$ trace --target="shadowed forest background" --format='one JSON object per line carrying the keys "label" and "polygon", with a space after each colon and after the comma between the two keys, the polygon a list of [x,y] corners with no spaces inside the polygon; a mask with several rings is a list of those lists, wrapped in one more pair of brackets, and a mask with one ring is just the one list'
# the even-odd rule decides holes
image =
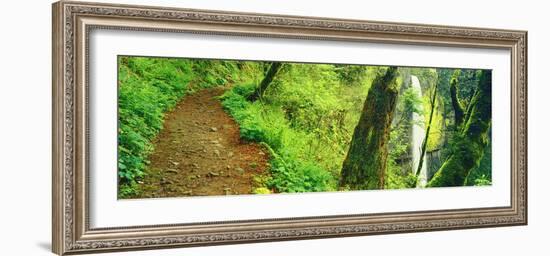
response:
{"label": "shadowed forest background", "polygon": [[259,194],[278,193],[491,185],[491,70],[394,67],[355,65],[137,57],[121,56],[118,60],[119,115],[118,152],[119,198],[140,198],[209,195]]}

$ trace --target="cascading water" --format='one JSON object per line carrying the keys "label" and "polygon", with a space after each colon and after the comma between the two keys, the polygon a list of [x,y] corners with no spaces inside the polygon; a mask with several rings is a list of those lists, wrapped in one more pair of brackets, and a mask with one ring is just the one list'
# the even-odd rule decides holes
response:
{"label": "cascading water", "polygon": [[[425,123],[424,116],[413,112],[412,117],[413,124],[412,127],[412,134],[411,138],[412,144],[411,148],[412,160],[412,171],[414,174],[418,170],[418,166],[420,162],[420,157],[422,149],[422,143],[424,139],[425,133]],[[423,158],[423,163],[419,173],[418,172],[417,187],[425,187],[427,183],[427,167],[426,154]],[[422,92],[419,80],[416,76],[411,76],[411,85],[417,94],[420,99],[422,98]]]}

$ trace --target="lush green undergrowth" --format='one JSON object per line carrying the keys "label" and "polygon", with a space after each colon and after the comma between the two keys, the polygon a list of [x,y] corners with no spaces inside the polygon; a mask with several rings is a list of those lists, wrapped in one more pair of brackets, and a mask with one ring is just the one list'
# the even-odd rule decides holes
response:
{"label": "lush green undergrowth", "polygon": [[252,85],[239,86],[223,95],[223,105],[240,125],[241,137],[249,141],[260,142],[269,149],[271,157],[271,177],[264,181],[266,186],[278,192],[332,191],[335,187],[335,177],[311,159],[304,157],[304,150],[308,147],[307,142],[313,139],[311,135],[291,128],[289,122],[285,119],[285,115],[280,106],[265,105],[259,101],[251,103],[245,99],[250,91],[246,89],[254,89]]}
{"label": "lush green undergrowth", "polygon": [[[205,88],[223,86],[228,89],[220,99],[224,108],[240,126],[240,134],[242,139],[263,144],[270,152],[270,169],[267,177],[258,177],[258,185],[254,193],[337,191],[343,162],[348,152],[351,139],[364,107],[364,103],[374,78],[385,71],[387,67],[343,65],[287,63],[277,65],[267,62],[203,60],[159,58],[119,57],[119,160],[118,164],[120,184],[119,197],[126,197],[135,192],[135,184],[143,177],[148,155],[153,151],[152,141],[163,126],[164,113],[170,110],[186,95]],[[452,138],[456,132],[449,90],[449,79],[452,69],[400,68],[401,76],[399,94],[389,136],[387,161],[384,188],[415,188],[416,177],[410,165],[411,151],[411,116],[414,111],[424,117],[426,127],[431,126],[426,146],[427,153],[441,150],[440,162],[445,161],[451,152],[446,148],[452,148]],[[467,180],[465,185],[485,185],[491,183],[491,163],[489,146],[488,151]],[[464,71],[459,79],[462,83],[459,92],[465,106],[470,99],[478,82],[470,71]],[[257,94],[259,86],[275,65],[281,67],[258,99],[249,97]],[[410,75],[415,75],[420,79],[422,93],[421,97],[405,83],[410,80]],[[431,96],[437,89],[435,105],[431,105]],[[428,123],[430,111],[433,107],[433,122]],[[433,163],[437,169],[442,163]]]}
{"label": "lush green undergrowth", "polygon": [[[350,139],[358,119],[375,70],[374,68],[353,66],[315,65],[292,63],[286,63],[278,74],[276,79],[260,100],[250,102],[248,98],[257,87],[258,82],[235,84],[233,88],[222,96],[222,104],[240,125],[241,137],[246,140],[262,143],[271,150],[271,176],[263,184],[274,192],[313,192],[338,190],[337,184],[343,160],[346,154]],[[258,63],[247,63],[247,65],[261,65]]]}

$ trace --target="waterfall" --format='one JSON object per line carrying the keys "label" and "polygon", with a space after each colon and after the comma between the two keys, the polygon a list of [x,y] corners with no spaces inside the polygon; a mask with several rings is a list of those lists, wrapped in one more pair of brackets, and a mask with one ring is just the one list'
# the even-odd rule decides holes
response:
{"label": "waterfall", "polygon": [[[412,143],[411,147],[412,161],[412,172],[414,173],[417,171],[420,160],[420,157],[422,149],[422,143],[424,139],[425,133],[425,123],[424,116],[417,113],[413,113],[412,116],[413,125],[412,126],[412,134],[411,139]],[[424,155],[422,168],[418,174],[417,187],[424,187],[427,183],[427,166],[426,155]],[[422,98],[422,92],[420,84],[418,78],[415,76],[411,76],[411,85],[417,94],[420,99]]]}

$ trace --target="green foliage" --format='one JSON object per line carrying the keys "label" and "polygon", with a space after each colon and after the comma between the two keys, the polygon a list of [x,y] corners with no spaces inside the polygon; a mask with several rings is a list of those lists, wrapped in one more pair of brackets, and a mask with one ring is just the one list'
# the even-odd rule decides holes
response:
{"label": "green foliage", "polygon": [[266,105],[258,101],[251,103],[245,100],[251,86],[244,84],[245,85],[233,87],[235,88],[227,92],[222,96],[222,104],[227,111],[231,114],[240,125],[241,137],[246,140],[263,143],[270,150],[271,162],[270,160],[272,177],[265,182],[267,186],[279,192],[297,192],[320,191],[329,191],[334,189],[334,179],[331,174],[319,166],[313,161],[304,158],[304,150],[307,149],[307,142],[303,140],[309,135],[291,128],[289,122],[285,119],[285,115],[280,106],[276,106]]}
{"label": "green foliage", "polygon": [[[480,163],[489,144],[491,121],[491,98],[492,88],[491,71],[485,70],[479,73],[479,80],[478,87],[470,103],[470,110],[466,116],[466,121],[462,129],[459,134],[455,134],[455,140],[452,146],[451,154],[427,185],[431,187],[448,186],[463,186],[471,172],[480,166]],[[477,180],[473,177],[472,180]]]}
{"label": "green foliage", "polygon": [[491,144],[489,143],[485,150],[483,157],[480,161],[479,166],[473,169],[468,176],[465,182],[465,185],[470,186],[483,186],[492,184],[492,170],[491,165],[492,167],[491,160],[492,156],[491,149]]}
{"label": "green foliage", "polygon": [[232,83],[241,78],[233,75],[234,74],[241,74],[238,72],[239,68],[236,62],[232,61],[212,60],[192,60],[193,68],[193,72],[196,78],[193,82],[196,84],[197,89],[208,88],[219,86],[224,86],[229,83]]}
{"label": "green foliage", "polygon": [[410,68],[410,74],[418,77],[422,90],[422,95],[423,113],[425,122],[424,127],[431,126],[427,142],[427,152],[440,148],[443,141],[443,124],[444,120],[443,113],[445,105],[445,100],[443,100],[444,95],[440,94],[439,86],[442,84],[438,84],[438,89],[436,97],[434,113],[433,114],[431,124],[428,124],[430,118],[431,102],[433,93],[437,83],[441,83],[438,78],[439,74],[438,69],[428,68]]}
{"label": "green foliage", "polygon": [[413,173],[411,164],[400,163],[400,160],[408,156],[410,151],[410,134],[413,121],[411,117],[414,112],[422,116],[426,112],[423,105],[424,103],[423,99],[414,88],[410,87],[404,89],[399,98],[397,103],[396,112],[399,113],[391,128],[389,144],[389,150],[385,183],[385,188],[389,189],[410,188],[415,186],[416,178]]}
{"label": "green foliage", "polygon": [[118,62],[119,67],[118,112],[118,155],[118,172],[119,182],[122,186],[118,194],[123,197],[134,193],[135,182],[144,176],[144,168],[147,163],[147,156],[153,149],[151,141],[162,128],[164,113],[173,108],[179,99],[185,94],[189,82],[194,78],[190,61],[183,61],[171,59],[159,58],[119,57]]}
{"label": "green foliage", "polygon": [[224,85],[243,79],[251,79],[250,75],[234,76],[230,74],[254,74],[254,72],[239,72],[239,70],[252,70],[256,69],[255,65],[239,65],[233,61],[201,60],[165,58],[133,57],[119,57],[118,64],[119,87],[118,92],[118,127],[118,174],[120,186],[119,196],[124,198],[135,193],[136,182],[143,177],[145,167],[148,162],[147,157],[153,150],[152,141],[163,126],[164,113],[172,109],[180,99],[187,94],[200,89]]}
{"label": "green foliage", "polygon": [[[376,75],[385,72],[388,67],[345,65],[285,63],[265,91],[260,100],[251,103],[246,98],[253,93],[261,82],[270,66],[268,62],[128,57],[119,57],[118,140],[118,157],[119,197],[127,197],[135,192],[137,181],[143,178],[148,162],[148,156],[154,148],[152,142],[163,126],[164,114],[172,109],[186,95],[205,88],[222,86],[228,89],[220,99],[224,108],[239,124],[241,138],[248,141],[263,143],[270,151],[270,175],[259,177],[253,193],[328,191],[336,190],[343,161],[349,148],[353,132],[359,120],[367,94]],[[429,116],[429,101],[434,85],[438,83],[436,106],[428,141],[428,150],[443,149],[445,159],[450,151],[445,148],[458,147],[451,138],[458,138],[453,129],[446,129],[452,117],[449,88],[451,78],[459,80],[459,95],[463,105],[468,106],[474,95],[478,80],[475,70],[465,70],[418,68],[400,68],[399,84],[409,79],[409,75],[417,75],[421,83],[423,96],[419,98],[413,88],[395,88],[398,92],[396,112],[390,131],[388,160],[386,166],[385,188],[409,188],[415,186],[416,180],[407,161],[410,153],[410,130],[412,113]],[[470,174],[465,185],[491,185],[491,162],[489,146],[479,164]]]}
{"label": "green foliage", "polygon": [[[465,137],[460,137],[452,147],[452,154],[447,161],[444,162],[440,169],[428,183],[428,187],[437,187],[460,186],[465,184],[468,173],[473,169],[478,168],[482,156],[484,152],[484,147]],[[482,175],[477,178],[482,178]]]}
{"label": "green foliage", "polygon": [[368,70],[368,66],[354,65],[335,65],[335,71],[338,77],[342,82],[344,84],[350,86],[360,86],[368,79],[367,74]]}
{"label": "green foliage", "polygon": [[[435,150],[440,148],[443,142],[442,137],[444,136],[443,131],[443,121],[442,109],[440,106],[441,101],[436,99],[436,104],[433,115],[429,135],[428,133],[427,150],[430,151]],[[428,99],[424,98],[423,104],[425,109],[430,109],[431,105]],[[429,126],[428,125],[429,115],[429,111],[424,111],[424,119],[426,122],[425,127]]]}
{"label": "green foliage", "polygon": [[409,188],[414,187],[416,183],[416,178],[411,170],[412,170],[412,167],[408,165],[404,166],[398,163],[397,160],[408,153],[409,150],[408,143],[409,136],[404,136],[407,129],[403,128],[406,126],[397,126],[392,129],[390,136],[390,150],[388,155],[387,172],[386,170],[385,187],[386,189],[390,189]]}
{"label": "green foliage", "polygon": [[[373,79],[377,74],[385,71],[385,67],[367,67],[343,65],[315,65],[287,63],[267,89],[261,101],[251,103],[245,99],[254,91],[265,72],[258,72],[252,83],[238,83],[222,97],[223,105],[240,125],[241,137],[247,140],[266,143],[272,150],[271,171],[272,177],[265,183],[268,187],[280,192],[295,192],[335,190],[337,179],[354,130],[362,110],[362,106]],[[418,68],[409,68],[403,73],[418,76],[424,93],[421,99],[412,88],[401,90],[396,110],[398,119],[393,122],[389,144],[389,152],[386,175],[386,188],[400,188],[415,187],[416,180],[406,161],[410,151],[410,129],[412,121],[410,117],[413,112],[423,115],[429,115],[429,102],[435,83],[443,83],[439,76],[451,78],[453,71]],[[446,112],[449,100],[449,92],[443,94],[439,84],[433,118],[427,146],[428,152],[448,145],[447,139],[454,137],[445,129],[449,116]],[[471,182],[483,183],[491,179],[485,171],[482,175],[470,178]],[[455,77],[469,72],[455,72]]]}
{"label": "green foliage", "polygon": [[414,88],[410,87],[402,92],[399,99],[397,104],[396,111],[400,115],[399,124],[402,124],[411,121],[411,116],[414,112],[420,115],[424,115],[425,111],[424,110],[423,102],[423,98],[419,97],[417,92]]}

